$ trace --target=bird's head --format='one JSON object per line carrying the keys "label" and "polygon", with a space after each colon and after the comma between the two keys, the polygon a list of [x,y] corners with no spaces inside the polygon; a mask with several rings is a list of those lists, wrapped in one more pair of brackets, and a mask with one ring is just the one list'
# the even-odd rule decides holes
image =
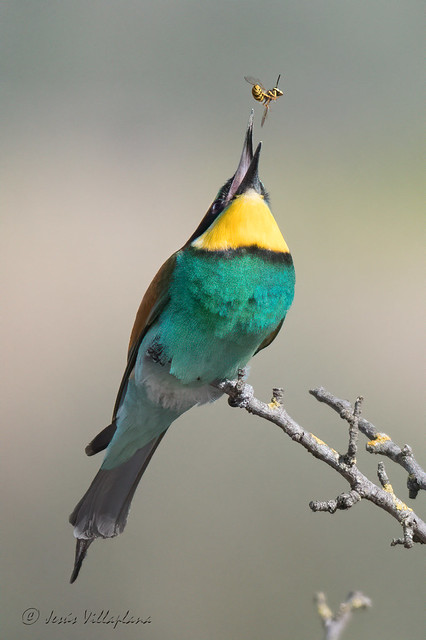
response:
{"label": "bird's head", "polygon": [[209,228],[218,217],[229,205],[236,197],[252,189],[261,196],[267,198],[267,194],[258,176],[258,167],[262,143],[259,143],[253,155],[253,144],[252,140],[254,111],[252,109],[248,123],[241,157],[235,174],[220,188],[215,199],[212,203],[196,230],[186,244],[189,245],[197,238],[201,236],[203,232]]}
{"label": "bird's head", "polygon": [[197,228],[185,245],[209,251],[233,249],[254,246],[264,249],[281,252],[288,252],[288,248],[270,211],[268,195],[258,175],[258,167],[262,143],[259,143],[254,153],[252,144],[253,122],[253,109],[248,122],[242,153],[236,172],[222,187]]}

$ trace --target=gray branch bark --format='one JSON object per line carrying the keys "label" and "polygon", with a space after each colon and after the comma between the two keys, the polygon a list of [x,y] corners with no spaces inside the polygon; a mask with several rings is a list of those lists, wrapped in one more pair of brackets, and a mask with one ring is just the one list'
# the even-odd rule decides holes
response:
{"label": "gray branch bark", "polygon": [[[402,449],[392,441],[388,435],[379,431],[376,427],[362,417],[359,421],[358,428],[369,440],[366,446],[367,450],[371,453],[385,455],[394,462],[402,466],[408,473],[407,486],[409,490],[409,498],[415,499],[419,490],[426,490],[426,473],[417,462],[414,457],[411,448],[406,444]],[[339,399],[321,387],[310,391],[311,394],[319,401],[325,403],[333,409],[345,420],[351,419],[352,406],[348,401]]]}
{"label": "gray branch bark", "polygon": [[256,398],[252,387],[244,382],[242,373],[237,381],[224,380],[216,385],[229,396],[229,404],[234,407],[238,407],[277,425],[294,441],[301,445],[316,458],[330,466],[348,482],[351,491],[341,494],[335,500],[322,501],[311,501],[309,505],[313,512],[324,511],[332,513],[340,509],[347,509],[363,499],[368,500],[391,515],[401,525],[403,536],[392,540],[391,545],[402,545],[406,548],[410,548],[416,543],[426,544],[426,524],[415,512],[396,496],[386,474],[383,462],[379,463],[378,474],[380,486],[367,478],[356,466],[357,439],[359,430],[370,439],[366,447],[369,452],[383,454],[402,466],[409,474],[408,486],[411,497],[415,497],[420,489],[426,489],[426,474],[414,458],[411,448],[406,445],[401,449],[385,434],[379,432],[371,423],[360,417],[362,398],[358,398],[353,408],[349,402],[337,398],[321,388],[309,391],[313,396],[333,408],[349,425],[349,440],[347,453],[340,454],[312,433],[304,429],[287,413],[282,405],[283,389],[274,389],[272,401],[268,404]]}
{"label": "gray branch bark", "polygon": [[316,596],[317,611],[322,621],[324,629],[324,640],[339,640],[351,617],[353,611],[367,608],[372,606],[371,600],[360,592],[354,592],[349,594],[345,602],[341,603],[338,612],[334,615],[329,607],[324,593],[320,592]]}

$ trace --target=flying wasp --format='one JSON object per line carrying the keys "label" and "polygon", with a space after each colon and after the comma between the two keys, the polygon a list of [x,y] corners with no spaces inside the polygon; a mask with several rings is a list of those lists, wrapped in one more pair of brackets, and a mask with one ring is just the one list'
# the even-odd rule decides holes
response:
{"label": "flying wasp", "polygon": [[253,85],[252,89],[252,93],[253,97],[256,101],[263,102],[265,107],[261,123],[262,128],[268,114],[270,102],[274,101],[284,94],[278,87],[278,85],[280,78],[280,74],[275,85],[273,89],[268,90],[261,84],[259,80],[254,78],[250,76],[244,76],[245,79],[249,84]]}

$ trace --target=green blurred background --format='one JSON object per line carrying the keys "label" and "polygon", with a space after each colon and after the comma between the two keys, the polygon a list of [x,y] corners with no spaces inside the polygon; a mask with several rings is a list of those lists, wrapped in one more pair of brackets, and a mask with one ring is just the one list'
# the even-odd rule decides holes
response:
{"label": "green blurred background", "polygon": [[[373,598],[374,610],[356,616],[344,638],[416,638],[424,633],[424,549],[389,548],[390,539],[401,534],[395,520],[366,503],[334,516],[309,512],[310,499],[331,499],[347,487],[342,480],[272,426],[229,407],[225,400],[190,412],[174,424],[151,463],[137,493],[125,533],[115,540],[94,543],[77,584],[68,585],[75,547],[68,515],[87,487],[101,461],[84,456],[84,446],[109,420],[124,365],[128,336],[139,301],[157,268],[193,231],[220,186],[236,169],[250,108],[255,107],[255,142],[262,138],[261,177],[271,195],[273,210],[294,256],[297,275],[296,300],[278,340],[252,362],[251,380],[259,397],[269,399],[272,386],[285,386],[287,409],[294,418],[336,448],[345,449],[347,432],[339,418],[308,395],[308,389],[321,384],[340,397],[365,396],[364,415],[401,444],[410,443],[421,460],[424,451],[422,363],[425,307],[422,292],[424,229],[421,212],[422,2],[409,1],[164,1],[118,0],[58,2],[17,0],[0,4],[0,28],[2,176],[1,199],[1,255],[4,276],[2,524],[3,638],[142,638],[152,640],[263,640],[320,638],[322,633],[312,602],[314,591],[325,590],[333,608],[354,588]],[[259,129],[262,107],[253,102],[244,74],[255,75],[271,88],[279,72],[285,96],[273,106],[264,129]],[[109,609],[115,614],[131,613],[152,619],[151,625],[119,627],[82,624],[83,611]],[[389,463],[386,468],[399,495],[408,501],[403,471]],[[77,625],[60,626],[42,622],[52,609],[59,615],[78,615]],[[377,461],[360,447],[359,466],[374,479]],[[40,609],[40,622],[25,627],[20,616],[29,607]],[[425,500],[421,495],[412,506],[424,514]]]}

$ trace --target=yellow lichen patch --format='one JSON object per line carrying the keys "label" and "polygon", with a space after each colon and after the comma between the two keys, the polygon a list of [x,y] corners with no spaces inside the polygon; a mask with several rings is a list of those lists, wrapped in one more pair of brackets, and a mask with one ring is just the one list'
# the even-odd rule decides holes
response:
{"label": "yellow lichen patch", "polygon": [[325,621],[331,620],[333,616],[333,614],[331,610],[325,602],[321,600],[321,602],[319,599],[317,608],[319,616]]}
{"label": "yellow lichen patch", "polygon": [[367,446],[369,446],[373,447],[379,444],[382,444],[387,441],[390,441],[391,439],[387,434],[383,433],[378,433],[375,437],[374,439],[370,440],[367,444]]}
{"label": "yellow lichen patch", "polygon": [[268,402],[268,407],[272,409],[277,409],[281,408],[281,406],[279,402],[278,402],[276,398],[273,398],[269,404]]}
{"label": "yellow lichen patch", "polygon": [[311,437],[315,440],[318,445],[327,447],[328,450],[331,451],[336,459],[339,459],[339,455],[337,451],[330,447],[323,441],[314,434],[312,433],[310,433]]}
{"label": "yellow lichen patch", "polygon": [[392,485],[389,483],[387,483],[383,485],[383,489],[387,492],[391,494],[396,508],[398,510],[406,510],[411,511],[413,510],[409,507],[398,498],[397,497],[394,492]]}
{"label": "yellow lichen patch", "polygon": [[406,510],[411,511],[413,510],[395,496],[395,505],[398,510]]}

